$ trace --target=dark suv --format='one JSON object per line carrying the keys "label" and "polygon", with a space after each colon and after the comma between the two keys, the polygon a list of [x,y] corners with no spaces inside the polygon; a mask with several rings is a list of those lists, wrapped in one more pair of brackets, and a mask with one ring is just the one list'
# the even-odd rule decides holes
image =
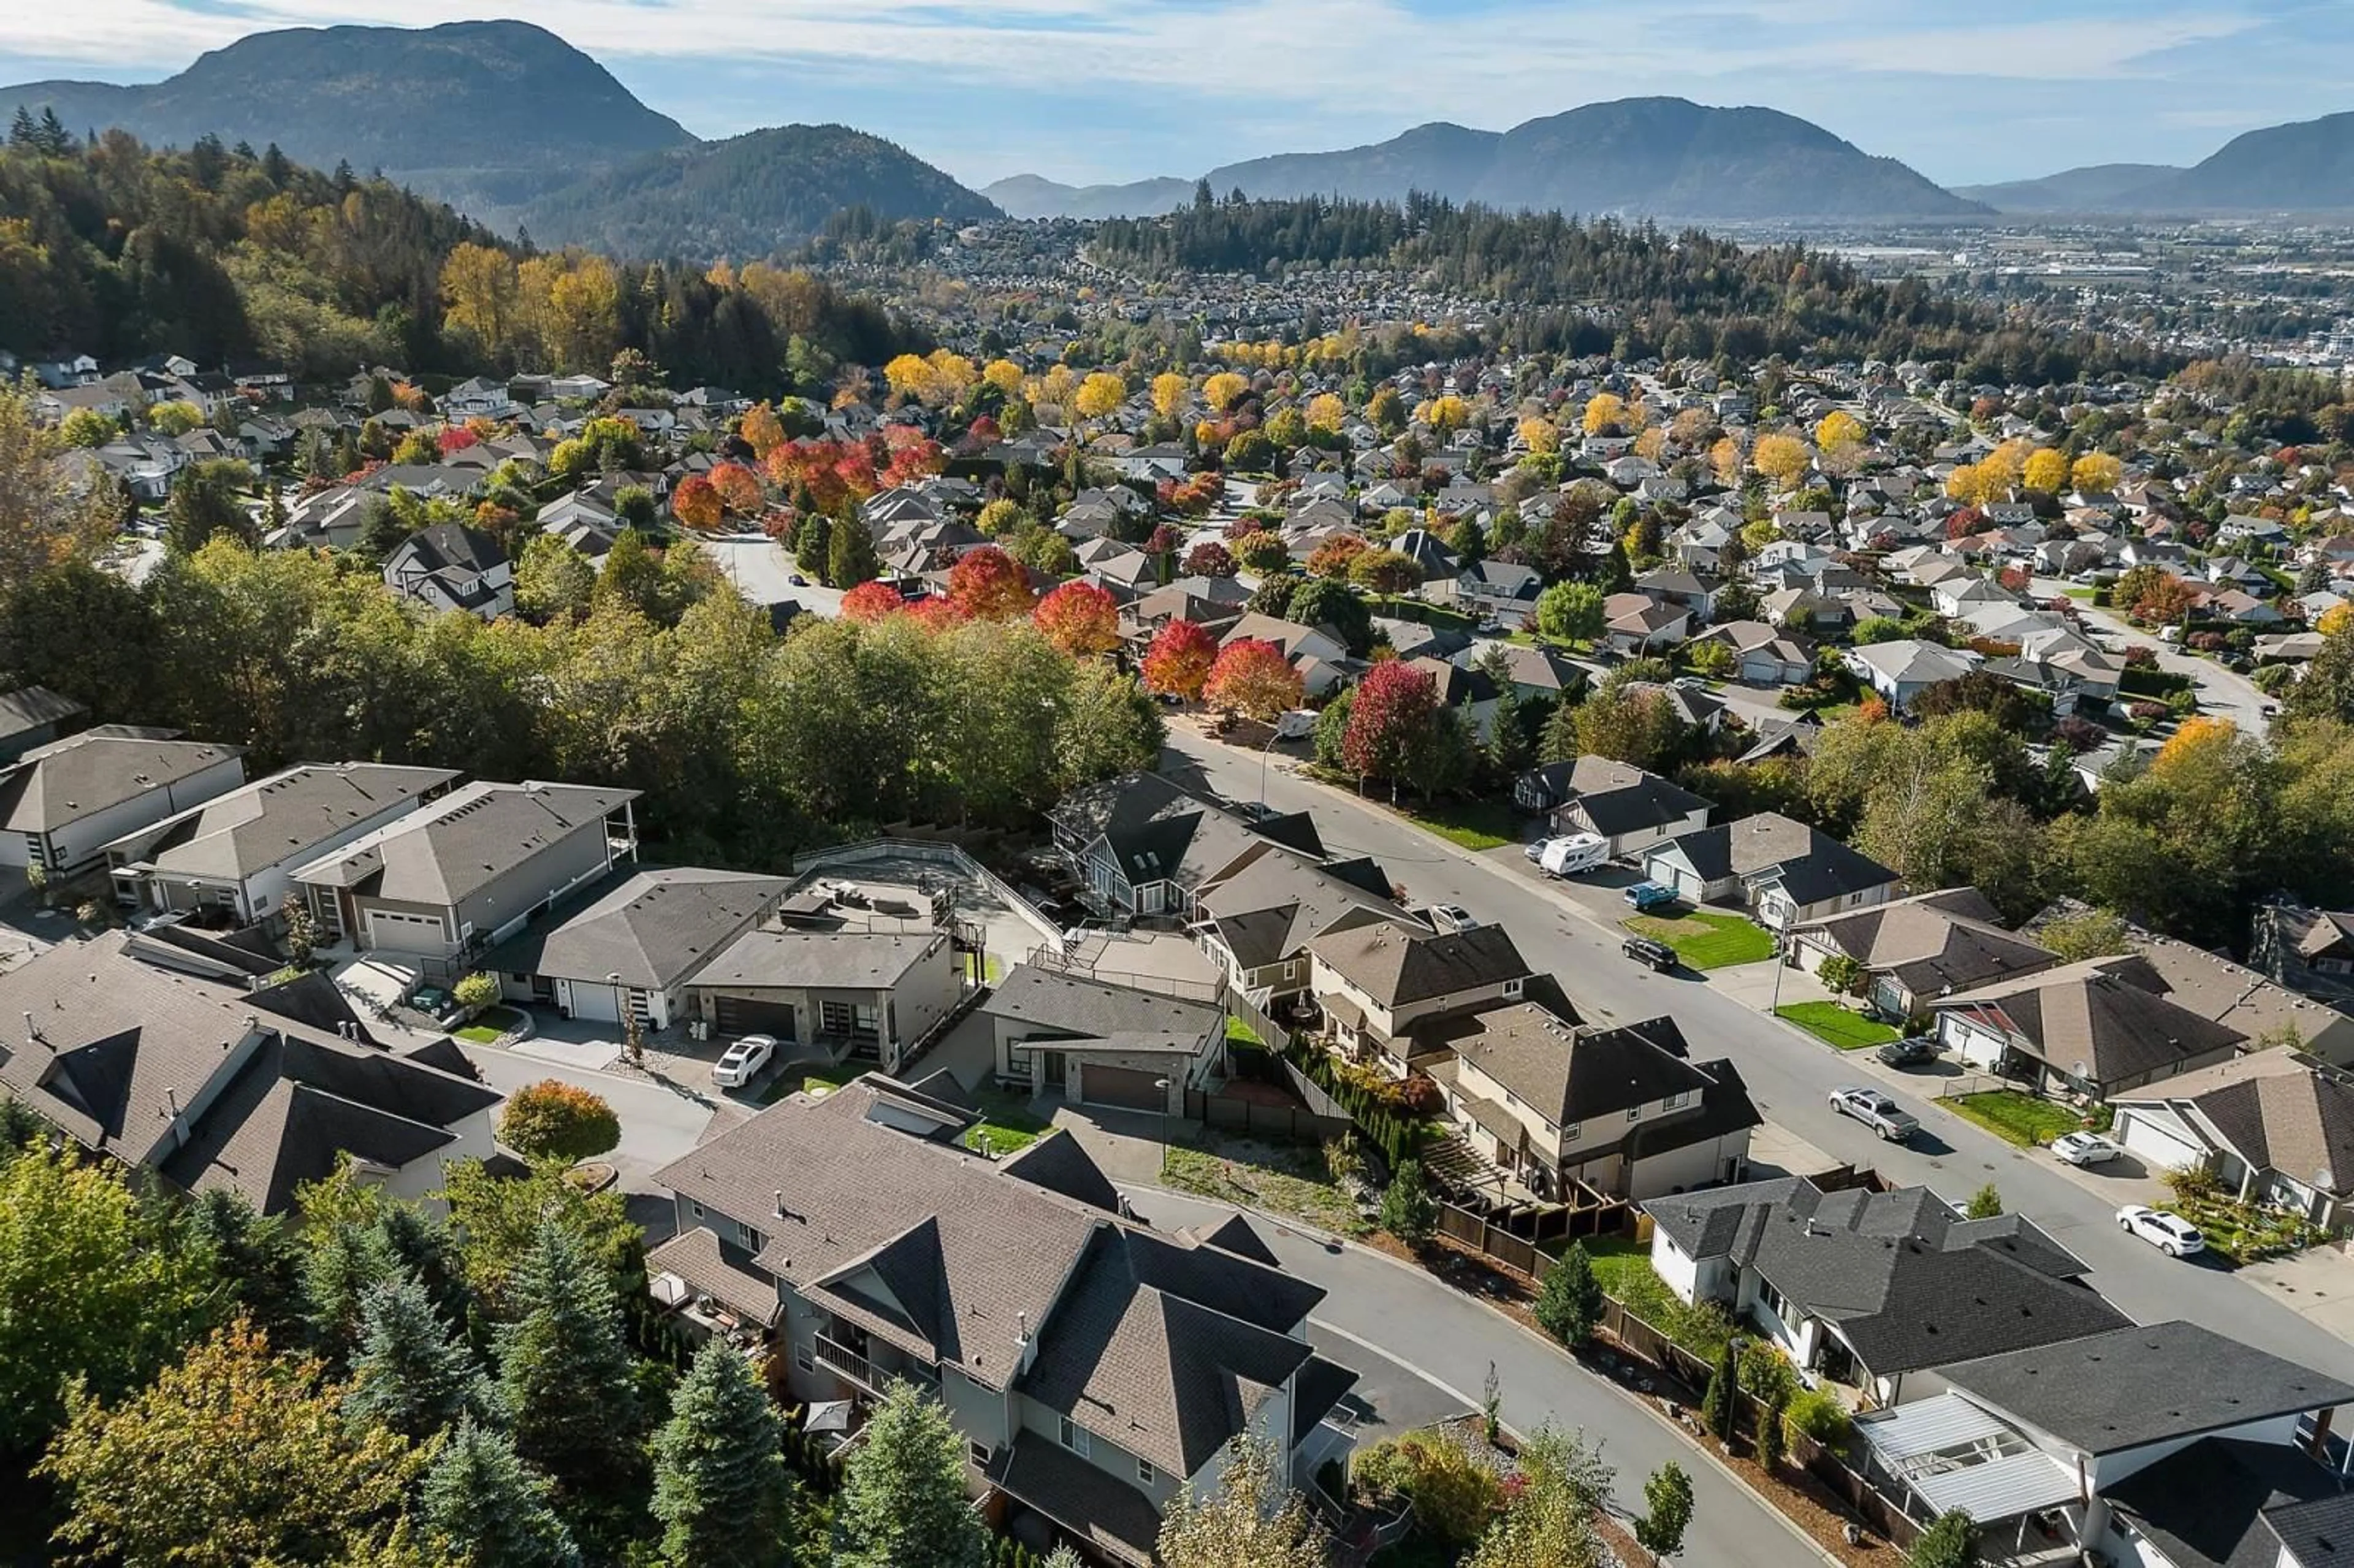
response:
{"label": "dark suv", "polygon": [[1625,956],[1659,972],[1670,972],[1677,967],[1678,959],[1673,948],[1659,941],[1638,936],[1628,936],[1621,946]]}

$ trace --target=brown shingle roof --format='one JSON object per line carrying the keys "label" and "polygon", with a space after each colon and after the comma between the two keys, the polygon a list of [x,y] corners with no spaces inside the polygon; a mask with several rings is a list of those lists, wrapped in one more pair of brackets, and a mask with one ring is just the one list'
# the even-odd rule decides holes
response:
{"label": "brown shingle roof", "polygon": [[1309,951],[1384,1006],[1394,1007],[1465,991],[1526,976],[1531,972],[1504,927],[1489,924],[1460,932],[1435,932],[1401,922],[1387,921],[1322,934],[1307,944]]}

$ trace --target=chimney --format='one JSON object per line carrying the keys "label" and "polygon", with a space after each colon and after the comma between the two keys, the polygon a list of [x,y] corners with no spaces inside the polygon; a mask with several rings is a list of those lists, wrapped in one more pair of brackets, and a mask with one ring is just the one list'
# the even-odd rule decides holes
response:
{"label": "chimney", "polygon": [[23,1012],[23,1018],[27,1040],[48,1044],[43,1038],[36,1022],[34,1013],[29,1010]]}
{"label": "chimney", "polygon": [[773,1192],[773,1211],[775,1217],[781,1218],[785,1217],[784,1194],[780,1188]]}

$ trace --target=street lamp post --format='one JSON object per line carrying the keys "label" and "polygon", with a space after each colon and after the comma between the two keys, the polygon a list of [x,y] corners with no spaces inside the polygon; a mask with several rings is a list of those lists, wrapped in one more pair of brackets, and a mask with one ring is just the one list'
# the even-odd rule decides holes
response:
{"label": "street lamp post", "polygon": [[1168,1097],[1171,1090],[1171,1080],[1164,1077],[1156,1080],[1154,1086],[1160,1096],[1160,1160],[1156,1174],[1164,1175],[1166,1171],[1167,1139],[1169,1117],[1168,1108]]}

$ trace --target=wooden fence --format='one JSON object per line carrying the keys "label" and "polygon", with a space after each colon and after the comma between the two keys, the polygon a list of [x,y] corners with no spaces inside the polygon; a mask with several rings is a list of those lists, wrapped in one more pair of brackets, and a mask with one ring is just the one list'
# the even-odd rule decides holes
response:
{"label": "wooden fence", "polygon": [[1612,1200],[1579,1206],[1549,1205],[1531,1211],[1527,1220],[1515,1228],[1500,1224],[1445,1201],[1437,1202],[1438,1232],[1490,1260],[1540,1283],[1555,1261],[1540,1245],[1548,1242],[1615,1234],[1624,1231],[1632,1209],[1623,1202]]}
{"label": "wooden fence", "polygon": [[1266,1103],[1262,1100],[1189,1089],[1186,1094],[1185,1117],[1214,1127],[1246,1132],[1256,1137],[1303,1139],[1319,1142],[1342,1137],[1351,1131],[1354,1123],[1346,1117],[1323,1116],[1306,1107]]}

